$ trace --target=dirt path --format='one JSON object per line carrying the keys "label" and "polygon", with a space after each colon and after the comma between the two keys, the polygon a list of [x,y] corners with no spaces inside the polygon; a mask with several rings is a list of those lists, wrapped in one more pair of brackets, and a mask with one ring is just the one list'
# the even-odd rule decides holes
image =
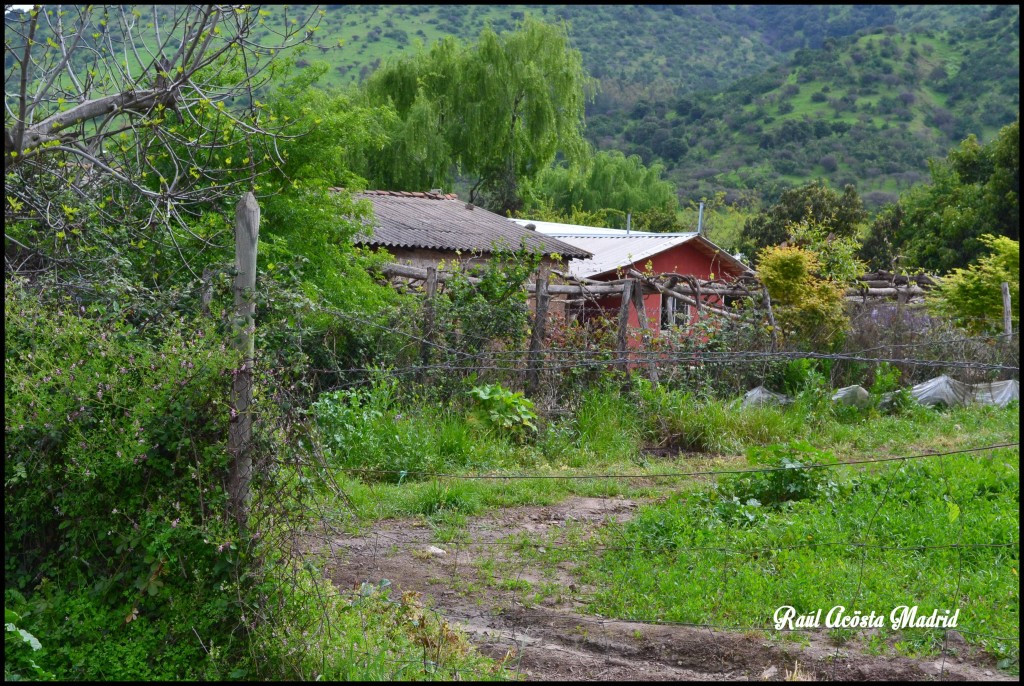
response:
{"label": "dirt path", "polygon": [[433,529],[419,520],[383,521],[365,535],[332,541],[330,573],[334,583],[346,589],[388,578],[397,591],[417,591],[452,624],[462,627],[482,652],[499,659],[511,653],[518,669],[527,680],[786,680],[1011,680],[962,643],[955,646],[956,657],[915,659],[867,655],[850,642],[839,649],[823,634],[809,634],[809,643],[789,642],[758,632],[746,633],[680,626],[625,622],[584,614],[585,598],[594,590],[580,585],[571,572],[571,563],[563,562],[553,569],[532,564],[503,541],[511,534],[526,533],[537,546],[557,546],[567,536],[585,535],[613,517],[621,522],[631,517],[638,504],[625,499],[571,498],[555,506],[510,508],[468,521],[460,543],[436,544]]}

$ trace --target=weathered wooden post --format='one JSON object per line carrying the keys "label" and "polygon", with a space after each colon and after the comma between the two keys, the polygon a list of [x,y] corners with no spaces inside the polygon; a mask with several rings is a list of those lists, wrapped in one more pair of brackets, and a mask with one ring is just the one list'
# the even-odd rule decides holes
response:
{"label": "weathered wooden post", "polygon": [[617,344],[616,347],[619,358],[616,365],[621,371],[628,371],[628,324],[629,312],[634,284],[634,280],[626,280],[622,285],[622,296],[618,320]]}
{"label": "weathered wooden post", "polygon": [[201,307],[203,316],[208,316],[211,314],[210,307],[212,300],[212,280],[214,271],[210,266],[206,266],[201,277],[202,288],[201,293]]}
{"label": "weathered wooden post", "polygon": [[423,335],[421,345],[421,369],[418,376],[421,384],[425,381],[427,370],[430,360],[434,323],[434,301],[437,285],[437,268],[429,265],[426,269],[424,320]]}
{"label": "weathered wooden post", "polygon": [[232,513],[244,533],[246,527],[252,474],[252,434],[253,420],[250,408],[253,396],[254,332],[255,301],[254,296],[260,211],[258,203],[250,191],[243,195],[236,208],[235,240],[236,250],[234,289],[235,305],[234,338],[233,342],[237,350],[242,353],[242,366],[234,372],[230,397],[231,419],[229,426],[228,449],[232,459],[228,481],[228,492]]}
{"label": "weathered wooden post", "polygon": [[763,285],[762,290],[762,301],[767,313],[771,336],[771,352],[776,352],[778,345],[777,327],[773,312],[769,293],[767,287]]}
{"label": "weathered wooden post", "polygon": [[551,269],[549,264],[544,263],[539,266],[535,294],[535,318],[530,342],[527,381],[527,388],[529,393],[536,393],[539,387],[539,373],[542,360],[541,352],[545,335],[548,305],[550,299],[548,291]]}
{"label": "weathered wooden post", "polygon": [[1013,334],[1012,323],[1011,298],[1008,282],[1002,282],[1001,287],[1003,310],[1003,319],[1004,333],[1008,338]]}
{"label": "weathered wooden post", "polygon": [[651,354],[650,345],[653,335],[650,329],[643,298],[643,289],[641,284],[636,284],[633,290],[632,295],[633,304],[638,316],[638,320],[644,331],[643,336],[644,343],[647,349],[643,351],[648,357],[648,378],[653,384],[657,384],[659,379],[656,362]]}

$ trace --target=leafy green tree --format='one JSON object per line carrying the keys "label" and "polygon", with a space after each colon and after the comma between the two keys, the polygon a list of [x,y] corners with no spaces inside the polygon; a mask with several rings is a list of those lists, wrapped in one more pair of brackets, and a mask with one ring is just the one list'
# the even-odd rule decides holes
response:
{"label": "leafy green tree", "polygon": [[787,345],[800,347],[829,348],[841,342],[849,326],[849,321],[843,306],[844,286],[838,281],[821,277],[821,264],[816,253],[805,248],[793,246],[769,246],[758,255],[758,275],[770,294],[781,340]]}
{"label": "leafy green tree", "polygon": [[855,237],[845,236],[836,236],[827,225],[811,220],[806,220],[790,227],[789,235],[791,244],[810,250],[817,256],[820,276],[839,283],[851,283],[866,271],[866,265],[856,256],[861,244]]}
{"label": "leafy green tree", "polygon": [[827,229],[836,238],[854,238],[867,218],[861,199],[852,185],[846,185],[842,193],[829,188],[823,181],[818,180],[797,188],[783,192],[778,202],[746,221],[741,235],[746,253],[752,255],[766,247],[780,244],[788,239],[791,225],[809,221]]}
{"label": "leafy green tree", "polygon": [[632,228],[638,231],[643,231],[659,233],[675,233],[688,231],[692,228],[685,227],[673,205],[654,207],[633,214],[631,224]]}
{"label": "leafy green tree", "polygon": [[928,297],[928,304],[933,311],[939,314],[952,317],[959,325],[972,332],[1001,331],[1003,324],[1003,310],[1001,285],[1004,281],[1009,284],[1011,303],[1015,305],[1010,312],[1013,325],[1019,326],[1020,261],[1019,242],[1008,237],[986,234],[978,238],[990,253],[981,257],[967,268],[955,268]]}
{"label": "leafy green tree", "polygon": [[471,178],[470,203],[483,194],[487,208],[504,213],[520,207],[520,184],[540,172],[561,154],[571,165],[580,162],[587,150],[583,136],[585,100],[594,81],[585,74],[580,53],[570,46],[566,29],[527,17],[514,32],[499,34],[486,27],[475,45],[464,46],[449,37],[417,55],[386,64],[367,81],[364,92],[370,104],[393,104],[399,119],[389,142],[363,173],[371,184],[409,190],[451,185],[457,172]]}
{"label": "leafy green tree", "polygon": [[859,257],[865,261],[870,269],[879,270],[894,270],[900,266],[900,258],[894,245],[902,229],[904,214],[903,206],[898,202],[888,204],[878,212],[870,225],[867,235],[859,251]]}
{"label": "leafy green tree", "polygon": [[664,167],[657,163],[647,167],[638,155],[627,156],[619,151],[599,151],[588,159],[585,166],[573,167],[562,165],[542,170],[528,190],[534,204],[540,204],[542,200],[549,200],[553,207],[569,212],[575,207],[587,212],[607,210],[616,211],[623,217],[621,223],[624,227],[626,213],[661,213],[660,217],[650,214],[646,224],[654,230],[666,223],[663,215],[669,214],[673,221],[678,203],[674,185],[663,178]]}
{"label": "leafy green tree", "polygon": [[946,160],[930,160],[931,184],[914,187],[900,199],[902,221],[878,224],[872,231],[871,245],[882,245],[888,240],[907,264],[941,273],[957,268],[964,268],[984,254],[986,247],[980,236],[987,233],[1018,240],[1019,231],[1019,121],[1004,127],[992,142],[982,146],[972,134],[948,154]]}
{"label": "leafy green tree", "polygon": [[523,219],[606,228],[619,228],[624,221],[624,216],[620,211],[604,209],[595,211],[586,211],[577,206],[568,211],[554,207],[550,199],[541,198],[532,200],[529,206],[516,212],[511,215]]}
{"label": "leafy green tree", "polygon": [[351,239],[369,217],[372,209],[368,201],[355,202],[350,192],[364,188],[366,181],[351,170],[359,164],[358,154],[388,143],[388,129],[397,119],[392,108],[363,105],[344,94],[324,91],[311,86],[327,68],[323,65],[313,65],[280,87],[271,101],[271,110],[278,119],[287,122],[285,139],[279,143],[284,162],[263,180],[263,229],[260,248],[262,264],[292,264],[302,256],[302,280],[306,293],[334,307],[371,314],[393,299],[394,289],[378,287],[368,271],[384,258],[353,246]]}

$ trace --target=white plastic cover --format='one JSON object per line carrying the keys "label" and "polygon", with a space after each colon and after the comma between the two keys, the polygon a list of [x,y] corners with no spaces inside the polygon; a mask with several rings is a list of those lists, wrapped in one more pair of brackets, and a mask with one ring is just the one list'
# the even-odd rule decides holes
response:
{"label": "white plastic cover", "polygon": [[775,405],[784,405],[792,403],[792,399],[785,395],[771,391],[762,385],[755,388],[747,392],[744,397],[742,404],[745,407],[752,406]]}
{"label": "white plastic cover", "polygon": [[[1006,407],[1011,401],[1019,401],[1019,381],[1015,379],[975,384],[967,384],[956,380],[946,375],[942,375],[916,385],[909,389],[911,396],[918,402],[927,406],[943,405],[947,407],[956,407],[974,403]],[[763,386],[759,386],[745,393],[742,403],[743,407],[769,405],[786,405],[793,402],[791,397],[771,391]],[[831,396],[833,401],[860,407],[866,406],[870,400],[870,393],[858,384],[839,389]],[[891,406],[893,393],[886,393],[881,397],[880,408],[887,409]]]}
{"label": "white plastic cover", "polygon": [[858,407],[865,407],[870,401],[870,393],[860,385],[853,385],[837,390],[831,399],[836,402],[840,402],[847,405],[854,405]]}
{"label": "white plastic cover", "polygon": [[987,383],[974,384],[972,388],[974,392],[974,401],[983,404],[995,405],[999,407],[1005,407],[1010,401],[1019,400],[1019,381],[1014,379],[1009,380]]}
{"label": "white plastic cover", "polygon": [[974,394],[974,389],[969,385],[958,381],[946,375],[942,375],[914,386],[910,390],[912,396],[920,403],[927,406],[933,406],[942,404],[948,407],[956,407],[965,405],[972,401]]}

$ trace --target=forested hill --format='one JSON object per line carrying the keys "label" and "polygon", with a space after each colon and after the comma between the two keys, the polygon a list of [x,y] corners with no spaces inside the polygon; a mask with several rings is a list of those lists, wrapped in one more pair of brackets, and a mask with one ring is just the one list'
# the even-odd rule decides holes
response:
{"label": "forested hill", "polygon": [[[748,5],[744,6],[626,5],[324,5],[312,48],[297,61],[300,67],[319,60],[329,66],[320,86],[355,87],[386,61],[407,55],[448,35],[471,44],[486,25],[499,32],[511,30],[527,14],[549,22],[564,22],[572,45],[581,52],[584,68],[600,85],[587,107],[587,138],[599,149],[639,155],[648,166],[659,162],[685,202],[725,190],[728,200],[774,201],[784,189],[821,177],[835,186],[854,183],[869,206],[876,207],[927,176],[927,158],[942,157],[970,133],[986,142],[1019,111],[1019,6],[1002,5]],[[258,40],[298,16],[316,14],[314,6],[265,6],[253,38]]]}
{"label": "forested hill", "polygon": [[486,24],[499,32],[512,29],[525,12],[552,22],[564,21],[590,75],[600,80],[600,89],[587,109],[588,137],[599,149],[617,149],[641,156],[646,163],[661,162],[683,198],[697,198],[723,189],[733,201],[744,197],[770,201],[786,188],[820,176],[835,185],[854,183],[873,207],[927,176],[927,158],[941,157],[970,133],[989,141],[1019,110],[1019,7],[976,5],[911,6],[651,6],[533,6],[327,5],[318,38],[323,49],[309,59],[326,59],[332,66],[326,81],[331,86],[358,83],[382,63],[448,35],[472,42]]}
{"label": "forested hill", "polygon": [[757,190],[762,199],[776,197],[783,189],[821,176],[836,186],[854,183],[870,205],[879,205],[927,177],[926,159],[940,156],[972,133],[987,142],[1019,112],[1019,9],[1006,6],[952,30],[904,33],[892,26],[862,31],[852,37],[826,40],[821,49],[799,49],[786,62],[717,91],[689,94],[673,99],[641,99],[626,113],[616,112],[588,117],[588,134],[602,147],[613,147],[663,162],[685,196],[700,196],[715,190]]}
{"label": "forested hill", "polygon": [[[352,83],[369,74],[382,61],[414,49],[417,39],[427,45],[448,34],[470,42],[487,23],[498,32],[511,29],[528,12],[548,22],[566,22],[575,47],[581,51],[587,71],[603,83],[595,110],[634,102],[639,95],[673,97],[696,91],[718,90],[743,77],[753,75],[784,61],[795,49],[819,49],[826,40],[850,36],[861,30],[893,26],[902,31],[943,31],[985,17],[996,5],[894,7],[887,5],[692,6],[680,5],[475,5],[326,5],[318,42],[332,48],[329,59],[334,65],[333,83]],[[341,39],[343,48],[333,49]]]}

